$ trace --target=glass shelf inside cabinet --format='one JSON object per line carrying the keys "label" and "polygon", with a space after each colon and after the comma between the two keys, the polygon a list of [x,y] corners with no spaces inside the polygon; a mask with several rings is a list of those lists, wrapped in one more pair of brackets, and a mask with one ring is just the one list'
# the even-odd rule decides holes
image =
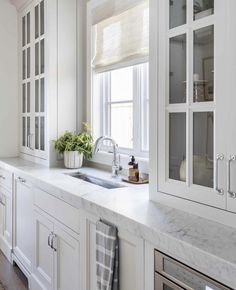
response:
{"label": "glass shelf inside cabinet", "polygon": [[170,29],[186,24],[186,0],[169,0],[169,16],[170,14],[169,21],[169,27]]}
{"label": "glass shelf inside cabinet", "polygon": [[194,20],[197,20],[211,15],[214,14],[214,0],[194,0],[194,8],[193,6],[194,14]]}

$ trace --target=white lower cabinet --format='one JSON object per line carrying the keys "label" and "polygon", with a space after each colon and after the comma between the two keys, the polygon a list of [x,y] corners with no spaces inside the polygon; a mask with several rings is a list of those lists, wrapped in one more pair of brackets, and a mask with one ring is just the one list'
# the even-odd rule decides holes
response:
{"label": "white lower cabinet", "polygon": [[15,178],[14,203],[14,214],[13,229],[14,233],[13,242],[13,259],[23,271],[27,275],[28,279],[32,270],[33,244],[33,201],[32,184],[22,177],[19,176]]}
{"label": "white lower cabinet", "polygon": [[75,290],[80,289],[79,285],[80,281],[79,252],[79,239],[78,235],[39,209],[35,207],[34,214],[34,230],[35,250],[33,262],[33,269],[31,285],[31,290],[66,290],[71,289]]}
{"label": "white lower cabinet", "polygon": [[12,192],[6,189],[2,186],[0,186],[0,248],[5,255],[7,257],[10,262],[11,260],[12,240]]}
{"label": "white lower cabinet", "polygon": [[[119,274],[120,290],[141,290],[145,289],[144,282],[145,275],[144,272],[144,243],[142,239],[135,236],[122,229],[118,228],[119,236]],[[97,218],[88,214],[84,213],[82,219],[81,234],[84,238],[83,242],[81,245],[82,249],[81,254],[82,263],[87,266],[85,266],[82,273],[84,280],[83,278],[82,285],[83,283],[82,289],[91,290],[97,290],[96,281],[96,224]]]}

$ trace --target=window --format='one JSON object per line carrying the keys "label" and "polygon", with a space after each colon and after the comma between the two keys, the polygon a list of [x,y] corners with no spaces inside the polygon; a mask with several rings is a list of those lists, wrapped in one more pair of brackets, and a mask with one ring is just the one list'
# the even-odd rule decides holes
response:
{"label": "window", "polygon": [[[110,136],[117,142],[121,153],[128,154],[132,154],[142,157],[147,157],[149,149],[149,67],[148,59],[149,51],[149,4],[147,0],[133,1],[135,5],[129,7],[123,8],[118,5],[119,1],[115,0],[110,0],[108,7],[106,11],[100,7],[96,7],[92,10],[91,17],[92,32],[91,63],[92,88],[91,99],[91,120],[94,138],[104,135]],[[104,145],[103,149],[109,152],[111,148],[109,143]],[[120,11],[113,11],[114,7],[119,7]]]}
{"label": "window", "polygon": [[100,101],[100,113],[94,114],[98,117],[93,118],[93,127],[101,126],[97,129],[98,135],[104,135],[111,136],[117,143],[122,153],[133,153],[138,156],[146,156],[149,148],[149,135],[148,131],[149,115],[149,98],[148,83],[149,77],[148,75],[149,67],[148,63],[146,63],[97,74],[95,77],[97,82],[94,94],[94,98]]}

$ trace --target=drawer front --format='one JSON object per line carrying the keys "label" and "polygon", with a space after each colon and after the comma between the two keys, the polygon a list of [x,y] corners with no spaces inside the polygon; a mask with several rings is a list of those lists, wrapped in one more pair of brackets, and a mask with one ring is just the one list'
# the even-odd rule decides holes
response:
{"label": "drawer front", "polygon": [[3,169],[0,168],[0,185],[1,185],[9,189],[10,190],[12,190],[12,173]]}
{"label": "drawer front", "polygon": [[158,290],[183,290],[185,289],[181,287],[172,282],[164,277],[157,273],[155,273],[155,288],[153,289]]}
{"label": "drawer front", "polygon": [[196,289],[201,289],[206,290],[204,289],[221,290],[229,290],[231,289],[215,281],[193,269],[157,251],[155,251],[155,271],[170,280],[179,285],[185,289],[189,290]]}
{"label": "drawer front", "polygon": [[79,233],[79,210],[70,205],[63,201],[37,188],[34,188],[34,204],[48,214],[62,223],[66,226],[74,231],[74,232]]}

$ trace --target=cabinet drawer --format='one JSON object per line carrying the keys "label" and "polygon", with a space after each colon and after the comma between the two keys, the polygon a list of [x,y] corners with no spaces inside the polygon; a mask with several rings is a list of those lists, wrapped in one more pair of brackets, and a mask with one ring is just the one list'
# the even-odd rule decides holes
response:
{"label": "cabinet drawer", "polygon": [[75,232],[79,234],[79,210],[70,205],[63,201],[37,188],[34,188],[34,204],[53,217]]}
{"label": "cabinet drawer", "polygon": [[0,185],[1,185],[9,189],[10,191],[12,188],[12,173],[3,169],[0,168]]}

